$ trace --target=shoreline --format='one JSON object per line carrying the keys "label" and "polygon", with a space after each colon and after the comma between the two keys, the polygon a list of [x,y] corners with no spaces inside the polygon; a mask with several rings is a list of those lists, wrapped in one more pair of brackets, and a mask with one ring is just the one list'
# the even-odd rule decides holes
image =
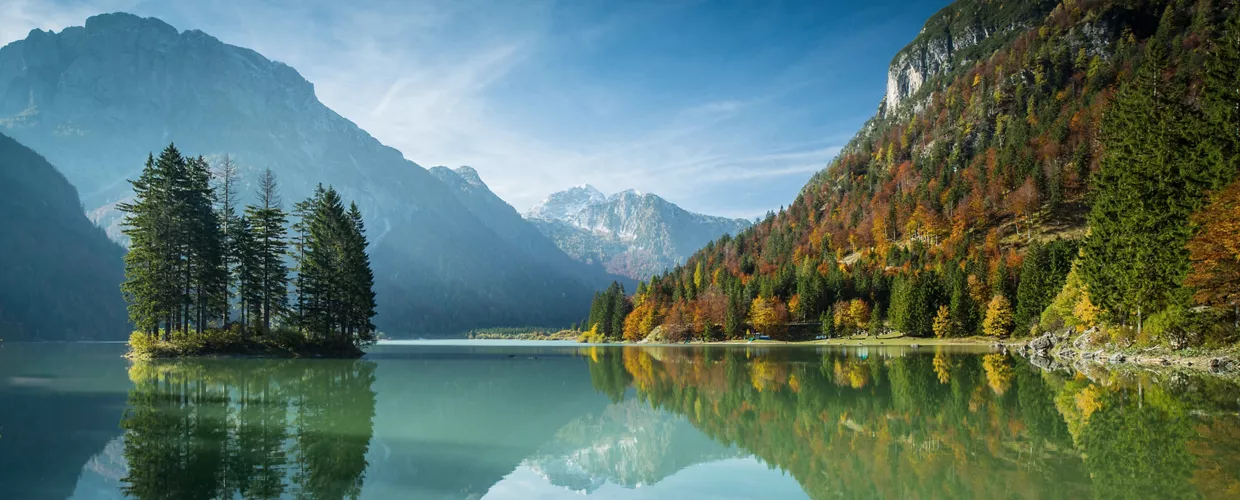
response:
{"label": "shoreline", "polygon": [[1129,368],[1161,371],[1179,369],[1197,371],[1222,376],[1240,377],[1240,350],[1235,346],[1219,348],[1195,348],[1180,350],[1173,350],[1163,346],[1155,346],[1142,348],[1113,346],[1109,343],[1099,346],[1091,346],[1086,343],[1092,332],[1087,331],[1075,335],[1070,332],[1049,333],[1020,342],[1004,343],[1005,347],[1014,354],[1022,356],[1045,369],[1069,368],[1079,371],[1088,367]]}

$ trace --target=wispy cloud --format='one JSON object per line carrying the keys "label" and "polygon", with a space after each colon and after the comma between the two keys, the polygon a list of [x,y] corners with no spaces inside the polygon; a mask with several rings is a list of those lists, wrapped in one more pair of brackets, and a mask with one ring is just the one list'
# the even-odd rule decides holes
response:
{"label": "wispy cloud", "polygon": [[[160,18],[181,29],[201,29],[229,43],[248,47],[295,67],[313,83],[320,100],[421,165],[473,165],[498,194],[522,211],[553,191],[588,182],[610,192],[631,188],[660,194],[693,210],[750,217],[789,202],[806,179],[835,155],[859,122],[872,111],[882,88],[876,84],[865,104],[832,101],[858,92],[851,80],[824,81],[843,56],[811,38],[785,66],[771,73],[766,54],[729,54],[703,73],[684,70],[667,53],[681,50],[672,39],[635,50],[631,46],[650,37],[650,25],[694,7],[694,2],[628,3],[598,12],[594,3],[375,0],[370,2],[239,0],[169,2],[134,0],[0,0],[0,43],[22,38],[30,28],[55,29],[81,24],[91,14],[118,9]],[[706,65],[691,56],[683,64]],[[790,52],[774,45],[769,54]],[[702,60],[715,57],[708,46]]]}

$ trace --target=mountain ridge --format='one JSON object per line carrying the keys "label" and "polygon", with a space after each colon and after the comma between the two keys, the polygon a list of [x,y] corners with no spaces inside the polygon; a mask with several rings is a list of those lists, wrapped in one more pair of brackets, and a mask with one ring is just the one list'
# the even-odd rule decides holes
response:
{"label": "mountain ridge", "polygon": [[603,265],[608,271],[637,279],[643,279],[683,262],[688,253],[725,234],[733,234],[749,226],[749,221],[711,216],[688,211],[652,193],[643,193],[630,189],[607,195],[587,184],[552,194],[525,212],[524,217],[532,222],[568,254],[576,259]]}

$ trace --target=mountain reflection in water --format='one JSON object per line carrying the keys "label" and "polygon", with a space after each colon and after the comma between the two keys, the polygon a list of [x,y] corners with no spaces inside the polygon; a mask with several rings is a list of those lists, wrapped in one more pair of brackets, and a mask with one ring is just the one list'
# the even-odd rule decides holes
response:
{"label": "mountain reflection in water", "polygon": [[364,360],[190,360],[133,364],[99,353],[100,346],[11,345],[0,351],[0,498],[569,498],[582,494],[600,498],[1235,498],[1240,496],[1240,421],[1234,381],[1172,373],[1044,371],[1019,358],[988,352],[796,347],[583,347],[571,345],[462,343],[377,346]]}

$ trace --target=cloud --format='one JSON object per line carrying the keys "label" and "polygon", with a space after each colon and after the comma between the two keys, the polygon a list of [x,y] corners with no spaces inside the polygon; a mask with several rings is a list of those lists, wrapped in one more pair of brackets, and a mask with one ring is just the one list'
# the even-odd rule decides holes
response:
{"label": "cloud", "polygon": [[[554,191],[588,182],[610,193],[630,188],[657,193],[694,210],[754,216],[790,201],[804,181],[836,154],[848,136],[822,124],[802,105],[815,61],[799,61],[790,73],[707,91],[708,75],[689,81],[659,82],[660,74],[644,71],[635,77],[660,84],[643,87],[632,81],[596,77],[608,70],[609,46],[641,40],[633,31],[688,6],[668,3],[638,4],[618,12],[576,12],[556,2],[404,1],[346,2],[319,0],[292,4],[270,0],[218,0],[210,2],[145,2],[134,0],[29,1],[0,0],[0,43],[23,37],[28,28],[56,29],[80,24],[91,14],[118,9],[161,18],[180,29],[201,29],[229,43],[253,48],[268,57],[290,64],[310,80],[324,103],[420,165],[473,165],[496,193],[522,211]],[[770,193],[753,188],[760,181]]]}

